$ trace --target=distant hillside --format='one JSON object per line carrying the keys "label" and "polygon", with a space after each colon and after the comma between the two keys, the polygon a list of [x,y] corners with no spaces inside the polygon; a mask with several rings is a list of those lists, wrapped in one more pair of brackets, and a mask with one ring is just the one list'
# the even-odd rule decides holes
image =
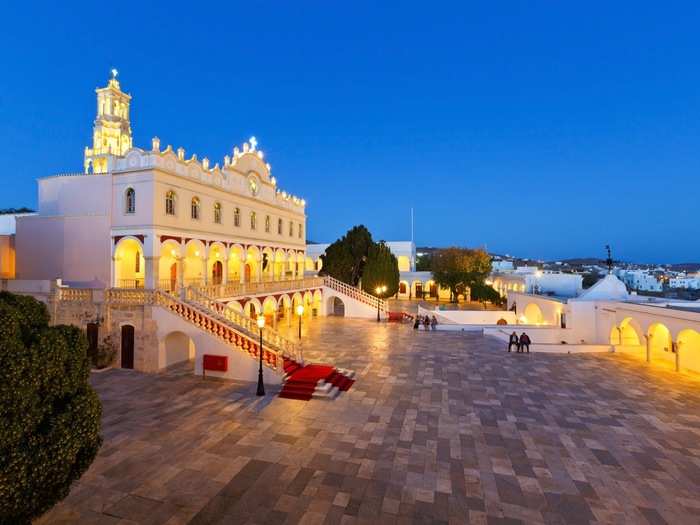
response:
{"label": "distant hillside", "polygon": [[692,273],[700,271],[700,263],[680,263],[676,264],[669,265],[670,270],[681,272],[681,271],[686,272]]}

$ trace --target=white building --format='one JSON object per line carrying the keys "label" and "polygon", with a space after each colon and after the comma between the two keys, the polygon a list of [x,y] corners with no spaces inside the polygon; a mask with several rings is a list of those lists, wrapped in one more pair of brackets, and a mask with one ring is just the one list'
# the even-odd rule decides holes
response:
{"label": "white building", "polygon": [[691,289],[695,290],[700,289],[700,277],[688,275],[684,275],[669,279],[669,288]]}
{"label": "white building", "polygon": [[661,292],[663,289],[662,284],[654,275],[642,270],[630,270],[616,269],[615,273],[630,289],[640,291]]}
{"label": "white building", "polygon": [[574,297],[581,292],[583,279],[581,275],[559,272],[543,271],[533,266],[517,267],[513,272],[493,272],[489,280],[490,285],[504,297],[510,291],[539,294],[553,295],[560,297]]}
{"label": "white building", "polygon": [[179,284],[243,282],[283,279],[303,274],[306,221],[304,200],[281,190],[254,137],[212,166],[208,158],[187,157],[184,148],[161,147],[159,138],[154,138],[149,149],[133,147],[129,111],[131,96],[123,92],[114,75],[106,87],[97,89],[97,114],[94,124],[93,145],[84,152],[84,172],[53,176],[39,179],[38,214],[17,218],[16,261],[18,279],[61,279],[75,286],[173,288]]}

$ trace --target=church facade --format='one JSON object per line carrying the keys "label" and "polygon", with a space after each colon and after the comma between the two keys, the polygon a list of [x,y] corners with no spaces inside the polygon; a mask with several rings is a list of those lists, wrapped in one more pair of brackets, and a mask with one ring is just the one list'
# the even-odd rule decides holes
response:
{"label": "church facade", "polygon": [[302,276],[304,271],[306,226],[305,201],[280,189],[254,137],[212,166],[209,159],[186,154],[183,148],[162,147],[158,138],[153,138],[149,149],[133,147],[130,116],[131,96],[123,92],[114,72],[106,87],[97,89],[97,114],[94,124],[92,147],[85,147],[83,173],[62,174],[39,179],[38,213],[17,219],[16,250],[17,279],[60,279],[74,287],[161,288],[172,289],[187,285],[284,280]]}

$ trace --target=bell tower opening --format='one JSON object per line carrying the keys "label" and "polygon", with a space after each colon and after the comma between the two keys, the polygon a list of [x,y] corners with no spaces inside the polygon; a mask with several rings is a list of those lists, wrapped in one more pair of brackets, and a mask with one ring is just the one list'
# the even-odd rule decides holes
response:
{"label": "bell tower opening", "polygon": [[97,99],[97,115],[94,122],[93,135],[93,148],[85,147],[84,172],[98,174],[108,172],[108,157],[113,156],[123,156],[132,146],[132,135],[129,117],[130,95],[122,91],[117,77],[118,73],[116,69],[111,69],[111,76],[106,87],[96,89]]}

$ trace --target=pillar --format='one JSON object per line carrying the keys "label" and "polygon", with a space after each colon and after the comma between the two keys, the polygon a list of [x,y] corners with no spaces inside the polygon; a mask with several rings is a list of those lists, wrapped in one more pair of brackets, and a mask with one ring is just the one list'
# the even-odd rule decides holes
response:
{"label": "pillar", "polygon": [[258,273],[257,278],[258,282],[262,282],[264,280],[263,275],[263,260],[261,255],[259,256],[258,267],[259,271],[256,273]]}
{"label": "pillar", "polygon": [[185,267],[184,257],[180,256],[176,259],[177,269],[177,280],[178,286],[181,290],[184,286],[184,279]]}
{"label": "pillar", "polygon": [[675,349],[675,369],[678,373],[680,370],[680,343],[672,342],[672,349]]}
{"label": "pillar", "polygon": [[157,289],[159,282],[159,256],[149,256],[145,258],[145,288],[150,289]]}
{"label": "pillar", "polygon": [[650,356],[651,350],[651,335],[649,334],[644,335],[646,342],[646,362],[649,363],[651,362]]}
{"label": "pillar", "polygon": [[207,263],[207,259],[206,257],[202,257],[201,262],[202,272],[202,276],[203,284],[207,285],[208,281]]}
{"label": "pillar", "polygon": [[228,259],[229,258],[225,257],[222,260],[222,285],[226,285],[228,282]]}
{"label": "pillar", "polygon": [[116,266],[117,264],[117,259],[115,255],[112,255],[111,270],[111,286],[114,287],[118,287],[117,278]]}
{"label": "pillar", "polygon": [[275,258],[274,253],[271,258],[268,259],[268,272],[269,276],[268,277],[269,281],[273,281],[275,280],[274,271],[275,267],[274,256]]}

